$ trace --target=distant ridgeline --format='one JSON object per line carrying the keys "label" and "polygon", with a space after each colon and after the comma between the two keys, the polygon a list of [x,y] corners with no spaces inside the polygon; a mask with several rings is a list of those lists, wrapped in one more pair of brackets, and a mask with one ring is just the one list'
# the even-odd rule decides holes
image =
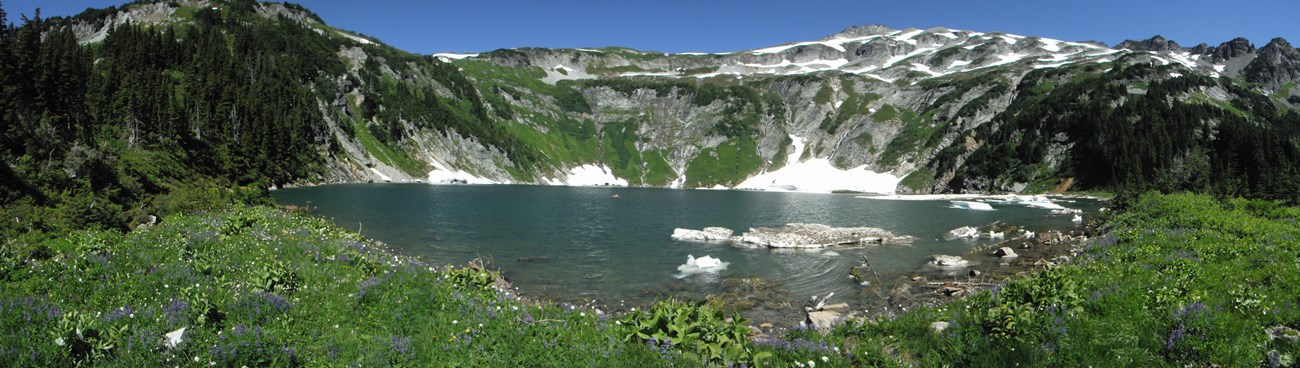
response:
{"label": "distant ridgeline", "polygon": [[573,168],[596,165],[635,186],[734,187],[751,177],[823,159],[839,169],[887,173],[898,179],[898,192],[1042,192],[1069,181],[1075,190],[1184,190],[1295,201],[1300,195],[1300,51],[1278,38],[1258,50],[1244,39],[1186,49],[1160,37],[1115,46],[949,29],[895,30],[879,26],[854,27],[821,40],[725,54],[667,54],[626,49],[510,49],[475,55],[418,56],[322,23],[320,18],[296,4],[189,0],[142,1],[65,18],[24,17],[17,28],[0,27],[0,190],[4,234],[82,227],[126,228],[144,215],[193,210],[224,202],[264,200],[267,187],[306,183],[467,179],[506,183],[564,183]]}

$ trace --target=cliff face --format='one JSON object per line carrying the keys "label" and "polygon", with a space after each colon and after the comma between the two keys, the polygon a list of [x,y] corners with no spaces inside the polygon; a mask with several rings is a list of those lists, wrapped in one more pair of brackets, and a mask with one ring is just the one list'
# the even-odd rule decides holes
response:
{"label": "cliff face", "polygon": [[[302,183],[376,181],[567,183],[583,166],[632,185],[829,191],[839,189],[921,193],[955,191],[1042,191],[1071,176],[1082,187],[1110,188],[1163,171],[1171,183],[1197,180],[1215,162],[1223,124],[1278,125],[1297,104],[1290,87],[1300,76],[1296,49],[1279,39],[1256,51],[1246,39],[1188,49],[1161,37],[1124,43],[1111,48],[1099,44],[940,28],[896,30],[881,26],[853,27],[819,40],[723,54],[668,54],[620,48],[584,49],[505,49],[474,55],[412,55],[355,34],[329,27],[301,7],[267,3],[253,9],[261,20],[304,23],[348,66],[341,72],[320,71],[311,86],[337,147],[321,151],[327,164],[319,176],[299,178]],[[184,27],[200,26],[184,15],[211,5],[201,0],[132,5],[98,19],[68,22],[84,43],[98,42],[112,25],[127,22]],[[1126,121],[1126,128],[1156,125],[1190,141],[1145,154],[1118,148],[1111,121]],[[1169,153],[1173,158],[1128,161],[1132,157]],[[1239,88],[1232,80],[1260,83],[1259,89]]]}

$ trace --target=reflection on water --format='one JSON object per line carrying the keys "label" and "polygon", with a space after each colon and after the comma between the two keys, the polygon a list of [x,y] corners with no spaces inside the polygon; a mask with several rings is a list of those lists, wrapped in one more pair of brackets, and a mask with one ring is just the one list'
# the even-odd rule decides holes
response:
{"label": "reflection on water", "polygon": [[[1051,215],[1048,210],[994,202],[995,212],[954,209],[949,201],[894,201],[861,199],[846,195],[625,188],[589,188],[526,186],[436,186],[412,184],[372,184],[368,185],[338,185],[282,190],[271,193],[281,203],[313,206],[317,214],[332,218],[338,224],[389,244],[399,252],[421,256],[435,263],[462,265],[475,257],[490,260],[527,294],[562,299],[594,299],[614,305],[621,301],[640,304],[669,295],[695,297],[722,292],[725,279],[759,278],[799,299],[835,292],[838,298],[864,294],[848,276],[848,270],[865,255],[883,276],[919,270],[933,254],[960,254],[988,240],[941,240],[946,231],[963,226],[982,226],[998,221],[1036,231],[1073,228],[1072,215]],[[772,250],[736,247],[725,243],[678,242],[669,238],[675,228],[728,227],[740,233],[751,227],[779,226],[791,222],[818,223],[836,226],[871,226],[918,238],[911,244],[813,250]],[[689,255],[702,259],[705,255],[727,263],[727,267],[675,278]],[[1062,204],[1084,210],[1085,217],[1095,213],[1100,204],[1089,199]]]}

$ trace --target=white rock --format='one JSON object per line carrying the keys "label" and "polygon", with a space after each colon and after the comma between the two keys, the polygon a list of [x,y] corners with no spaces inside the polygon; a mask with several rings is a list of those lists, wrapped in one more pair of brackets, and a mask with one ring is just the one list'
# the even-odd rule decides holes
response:
{"label": "white rock", "polygon": [[177,330],[168,333],[164,335],[164,345],[168,348],[174,348],[183,342],[184,335],[187,328],[184,327]]}
{"label": "white rock", "polygon": [[1002,247],[995,251],[993,255],[1003,258],[1008,258],[1019,257],[1010,247]]}

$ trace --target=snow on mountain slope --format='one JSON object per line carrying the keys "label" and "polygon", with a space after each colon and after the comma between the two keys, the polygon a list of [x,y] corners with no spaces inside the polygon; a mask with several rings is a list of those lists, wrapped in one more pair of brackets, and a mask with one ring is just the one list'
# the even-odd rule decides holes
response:
{"label": "snow on mountain slope", "polygon": [[[725,76],[737,77],[771,75],[794,75],[830,71],[860,74],[887,81],[908,78],[913,81],[999,66],[1016,65],[1034,69],[1051,68],[1083,62],[1105,62],[1115,59],[1112,55],[1122,53],[1150,53],[1154,62],[1161,65],[1175,63],[1209,73],[1224,67],[1183,50],[1155,52],[1114,49],[1094,44],[999,33],[988,33],[944,28],[895,30],[882,26],[874,25],[853,27],[820,40],[796,42],[777,46],[726,53],[693,53],[663,54],[626,50],[621,51],[635,56],[620,58],[598,50],[582,49],[559,50],[584,54],[547,59],[561,65],[545,65],[548,84],[567,79],[586,79],[598,77],[683,77],[706,78]],[[593,66],[610,72],[599,74],[553,72],[558,68],[585,71]],[[473,56],[465,54],[437,54],[447,59]],[[655,54],[659,60],[646,59]],[[713,69],[703,73],[698,69]]]}

